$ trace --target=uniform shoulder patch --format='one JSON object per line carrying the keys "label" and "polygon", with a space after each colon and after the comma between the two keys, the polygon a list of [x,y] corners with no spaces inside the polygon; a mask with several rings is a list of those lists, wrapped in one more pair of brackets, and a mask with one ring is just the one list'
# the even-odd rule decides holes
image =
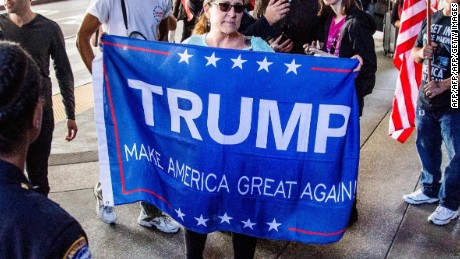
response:
{"label": "uniform shoulder patch", "polygon": [[81,236],[70,246],[63,258],[66,259],[82,259],[91,258],[91,252],[90,254],[88,243],[85,237]]}

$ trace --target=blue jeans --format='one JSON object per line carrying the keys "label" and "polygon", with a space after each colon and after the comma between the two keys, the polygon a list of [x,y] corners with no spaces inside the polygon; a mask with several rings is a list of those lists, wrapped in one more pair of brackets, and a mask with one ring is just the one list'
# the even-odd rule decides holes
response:
{"label": "blue jeans", "polygon": [[[460,206],[460,110],[456,110],[443,112],[432,112],[418,108],[416,118],[417,137],[416,144],[422,166],[421,179],[424,194],[430,197],[438,197],[442,206],[452,210],[457,210]],[[449,162],[444,171],[444,179],[441,183],[442,173],[441,168],[442,156],[441,145],[443,141],[447,151]]]}

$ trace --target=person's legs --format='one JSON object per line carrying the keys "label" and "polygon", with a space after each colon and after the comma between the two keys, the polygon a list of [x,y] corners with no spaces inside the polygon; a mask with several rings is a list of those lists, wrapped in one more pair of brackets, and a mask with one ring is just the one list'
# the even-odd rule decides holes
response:
{"label": "person's legs", "polygon": [[460,111],[453,112],[447,112],[442,115],[440,119],[441,125],[441,131],[444,143],[448,154],[449,162],[445,169],[444,179],[439,194],[440,200],[440,205],[454,211],[458,210],[460,206]]}
{"label": "person's legs", "polygon": [[202,259],[203,257],[203,252],[204,250],[207,237],[207,234],[202,234],[192,231],[193,230],[184,229],[184,237],[185,241],[186,257],[188,259]]}
{"label": "person's legs", "polygon": [[357,199],[355,195],[355,198],[353,202],[352,209],[351,211],[349,220],[347,224],[347,227],[350,227],[354,225],[358,220],[358,214],[357,203]]}
{"label": "person's legs", "polygon": [[51,144],[53,135],[54,127],[54,119],[53,112],[45,112],[44,110],[42,125],[40,133],[38,137],[29,147],[26,160],[26,168],[29,179],[32,185],[37,186],[37,192],[38,192],[46,196],[48,196],[50,189],[48,181],[48,160],[50,155],[51,149]]}
{"label": "person's legs", "polygon": [[97,214],[102,221],[107,224],[113,224],[116,222],[117,216],[113,206],[105,206],[103,200],[102,188],[101,183],[102,182],[98,181],[93,190],[95,198],[96,198],[96,210]]}
{"label": "person's legs", "polygon": [[155,227],[160,231],[166,233],[177,233],[180,229],[180,225],[174,221],[168,216],[162,213],[163,212],[153,205],[149,203],[142,201],[140,204],[141,209],[140,214],[138,218],[138,224],[145,227]]}
{"label": "person's legs", "polygon": [[[354,225],[358,220],[357,198],[357,190],[356,192],[349,220],[347,226],[348,227],[350,227]],[[364,96],[362,96],[358,95],[358,101],[359,115],[361,119],[361,117],[363,112],[364,102]]]}
{"label": "person's legs", "polygon": [[254,258],[255,250],[256,250],[257,238],[255,237],[250,236],[242,234],[234,233],[232,233],[232,239],[234,254],[234,258],[237,259],[250,259]]}
{"label": "person's legs", "polygon": [[432,198],[437,198],[438,196],[441,184],[440,182],[442,175],[441,171],[442,153],[441,148],[442,142],[441,129],[440,124],[434,114],[419,108],[417,111],[416,120],[417,136],[416,141],[416,145],[422,167],[421,177],[421,181],[423,188],[423,194]]}
{"label": "person's legs", "polygon": [[361,117],[363,113],[364,103],[364,96],[358,96],[358,100],[359,116]]}
{"label": "person's legs", "polygon": [[151,204],[143,201],[141,201],[140,204],[141,209],[141,213],[145,213],[144,214],[154,218],[154,217],[158,217],[162,215],[162,211],[158,209],[158,208]]}

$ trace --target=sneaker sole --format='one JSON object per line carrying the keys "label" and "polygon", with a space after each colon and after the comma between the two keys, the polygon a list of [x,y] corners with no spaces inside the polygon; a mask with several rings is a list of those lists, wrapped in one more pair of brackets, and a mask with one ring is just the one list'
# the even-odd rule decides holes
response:
{"label": "sneaker sole", "polygon": [[427,220],[433,224],[440,226],[443,226],[448,224],[453,220],[455,220],[459,218],[459,214],[458,213],[452,217],[445,220],[429,219]]}
{"label": "sneaker sole", "polygon": [[439,199],[435,199],[433,198],[421,201],[419,200],[420,201],[413,200],[409,198],[405,197],[403,197],[404,201],[409,204],[414,205],[426,204],[430,204],[434,203],[439,202]]}
{"label": "sneaker sole", "polygon": [[178,233],[180,230],[180,228],[176,229],[178,230],[172,231],[166,231],[161,229],[154,224],[152,224],[148,222],[142,221],[138,221],[138,224],[141,226],[148,228],[154,228],[163,233],[172,234]]}
{"label": "sneaker sole", "polygon": [[151,223],[143,221],[139,221],[138,219],[138,224],[144,227],[148,228],[152,228],[153,226]]}
{"label": "sneaker sole", "polygon": [[170,234],[175,234],[179,232],[180,228],[176,229],[178,230],[172,231],[164,231],[160,229],[155,225],[154,225],[157,230],[163,233]]}

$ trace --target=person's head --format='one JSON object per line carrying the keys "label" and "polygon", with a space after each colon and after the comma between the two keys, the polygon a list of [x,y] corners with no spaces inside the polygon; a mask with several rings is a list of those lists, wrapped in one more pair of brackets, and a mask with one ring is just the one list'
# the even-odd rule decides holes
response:
{"label": "person's head", "polygon": [[239,28],[244,9],[244,0],[205,0],[203,3],[203,13],[200,17],[195,27],[194,33],[199,35],[208,32],[212,30],[227,34],[235,33]]}
{"label": "person's head", "polygon": [[7,12],[10,13],[19,14],[25,11],[30,10],[31,6],[31,0],[4,0],[4,5]]}
{"label": "person's head", "polygon": [[320,8],[318,14],[318,16],[328,17],[334,14],[333,10],[331,6],[334,5],[340,5],[340,11],[342,15],[346,15],[349,14],[350,10],[354,8],[358,8],[358,4],[357,4],[356,0],[319,0],[319,4]]}
{"label": "person's head", "polygon": [[17,44],[7,42],[0,42],[0,155],[13,155],[21,145],[28,145],[36,139],[40,130],[42,117],[42,101],[41,80],[37,66],[30,56]]}

